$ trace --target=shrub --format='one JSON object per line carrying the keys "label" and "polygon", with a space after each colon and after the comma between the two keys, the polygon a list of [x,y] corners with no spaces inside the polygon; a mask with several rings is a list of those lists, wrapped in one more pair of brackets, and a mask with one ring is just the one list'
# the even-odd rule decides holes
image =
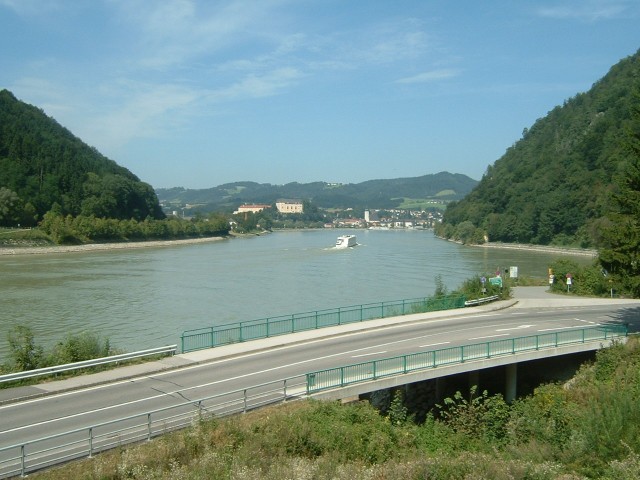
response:
{"label": "shrub", "polygon": [[112,354],[109,339],[102,340],[98,335],[88,332],[81,332],[80,334],[74,335],[67,335],[64,341],[60,342],[55,346],[51,355],[51,364],[62,364],[71,363],[98,358],[106,357]]}
{"label": "shrub", "polygon": [[444,405],[437,405],[440,416],[454,431],[462,434],[471,439],[475,439],[481,443],[486,442],[496,445],[501,443],[505,437],[507,421],[509,417],[509,408],[501,395],[489,396],[486,390],[477,396],[477,385],[470,388],[469,398],[465,398],[458,390],[453,397],[444,398]]}
{"label": "shrub", "polygon": [[19,325],[13,327],[8,333],[7,338],[10,350],[10,354],[14,365],[14,370],[21,371],[32,370],[39,367],[43,357],[43,349],[35,344],[34,334],[30,328],[26,326]]}

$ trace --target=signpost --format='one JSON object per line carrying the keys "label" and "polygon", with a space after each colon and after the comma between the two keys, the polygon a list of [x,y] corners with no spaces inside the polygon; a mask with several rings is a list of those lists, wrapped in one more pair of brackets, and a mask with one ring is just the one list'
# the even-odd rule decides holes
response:
{"label": "signpost", "polygon": [[567,292],[569,292],[572,284],[572,275],[571,273],[567,273],[566,276]]}

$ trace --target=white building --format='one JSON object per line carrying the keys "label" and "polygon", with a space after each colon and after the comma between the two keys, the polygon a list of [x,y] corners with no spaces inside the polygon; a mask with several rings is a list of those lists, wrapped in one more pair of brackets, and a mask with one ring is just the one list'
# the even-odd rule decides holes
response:
{"label": "white building", "polygon": [[248,212],[255,213],[259,212],[267,208],[271,208],[271,205],[263,204],[246,204],[238,207],[238,210],[234,211],[233,213],[235,214]]}

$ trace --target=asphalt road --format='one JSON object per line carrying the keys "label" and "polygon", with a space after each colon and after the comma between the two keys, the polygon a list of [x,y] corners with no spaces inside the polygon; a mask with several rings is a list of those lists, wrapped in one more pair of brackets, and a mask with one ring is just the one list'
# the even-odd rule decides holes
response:
{"label": "asphalt road", "polygon": [[517,302],[503,302],[489,306],[453,311],[408,316],[297,334],[179,355],[166,360],[38,386],[0,391],[0,448],[55,434],[174,405],[270,382],[298,376],[314,371],[416,352],[575,328],[581,328],[614,322],[630,323],[639,327],[640,301],[595,299],[589,300],[549,295],[544,288],[520,288],[515,291]]}

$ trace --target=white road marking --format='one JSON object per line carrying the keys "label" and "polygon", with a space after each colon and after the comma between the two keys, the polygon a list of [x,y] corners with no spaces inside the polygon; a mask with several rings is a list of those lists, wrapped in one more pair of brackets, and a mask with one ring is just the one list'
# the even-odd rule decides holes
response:
{"label": "white road marking", "polygon": [[[128,383],[141,382],[151,379],[157,379],[167,375],[175,374],[175,371],[169,370],[164,372],[156,372],[149,374],[143,374],[137,377],[111,383],[92,386],[76,390],[54,394],[21,402],[8,404],[0,407],[0,411],[38,402],[57,401],[64,397],[81,393],[100,390]],[[266,372],[317,361],[328,358],[344,355],[396,343],[402,343],[408,340],[401,340],[387,343],[310,359],[299,362],[245,375],[179,389],[130,402],[135,403],[145,401],[163,396],[169,396],[196,389],[260,374]],[[265,354],[265,351],[254,351],[212,361],[181,367],[182,372],[200,368],[209,368],[214,365],[218,365],[236,361],[240,358],[246,358]],[[484,314],[442,318],[425,321],[425,325],[431,325],[454,321],[464,318],[468,319],[499,316],[499,312]],[[500,327],[504,325],[485,325],[459,329],[435,334],[423,335],[424,338],[440,336],[487,328]],[[384,326],[382,329],[392,329],[407,328],[416,325],[406,324]],[[299,345],[284,345],[268,350],[271,352],[299,347]],[[368,334],[367,330],[346,333],[343,337]],[[305,342],[305,345],[327,341],[326,337]],[[450,343],[449,341],[418,347],[423,348]],[[496,336],[474,337],[470,340],[492,338]],[[99,410],[80,412],[73,416],[78,416]],[[117,404],[103,409],[116,408]],[[423,337],[412,337],[411,341]]]}
{"label": "white road marking", "polygon": [[378,352],[373,352],[364,354],[354,355],[353,354],[352,358],[357,358],[376,355],[387,353],[387,351],[380,351]]}
{"label": "white road marking", "polygon": [[517,327],[498,329],[496,329],[496,332],[501,332],[506,331],[517,330],[526,329],[536,326],[534,325],[521,325]]}
{"label": "white road marking", "polygon": [[496,334],[498,335],[493,335],[477,337],[471,338],[467,340],[478,340],[492,338],[507,336],[511,335],[509,334]]}
{"label": "white road marking", "polygon": [[442,342],[425,345],[421,345],[417,348],[426,348],[443,345],[449,344],[452,342],[445,341],[447,342]]}
{"label": "white road marking", "polygon": [[585,323],[590,324],[592,325],[596,323],[597,322],[586,320],[576,318],[575,320],[578,321]]}
{"label": "white road marking", "polygon": [[[572,329],[581,328],[585,328],[584,325],[573,325],[575,326],[559,327],[544,329],[536,330],[539,332],[555,331],[562,330]],[[593,326],[598,326],[601,324],[597,323],[594,323]]]}

